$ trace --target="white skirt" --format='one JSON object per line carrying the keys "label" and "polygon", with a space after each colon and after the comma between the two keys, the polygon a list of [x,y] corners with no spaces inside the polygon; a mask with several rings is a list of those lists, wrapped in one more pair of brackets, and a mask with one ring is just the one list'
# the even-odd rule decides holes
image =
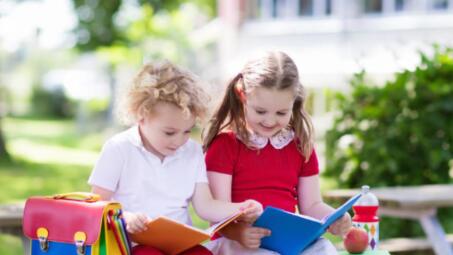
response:
{"label": "white skirt", "polygon": [[[232,240],[223,237],[205,244],[204,246],[210,250],[214,255],[278,255],[279,253],[265,249],[260,248],[258,249],[249,249],[244,247],[236,241]],[[333,245],[328,239],[321,238],[313,244],[311,246],[301,253],[301,255],[337,255],[338,253]]]}

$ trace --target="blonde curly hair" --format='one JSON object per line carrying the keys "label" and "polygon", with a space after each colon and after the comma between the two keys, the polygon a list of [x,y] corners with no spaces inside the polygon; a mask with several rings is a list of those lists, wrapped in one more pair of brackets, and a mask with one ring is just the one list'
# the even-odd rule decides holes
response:
{"label": "blonde curly hair", "polygon": [[203,119],[207,113],[207,104],[209,97],[200,86],[201,83],[195,75],[188,71],[184,70],[168,61],[149,64],[144,65],[135,78],[133,82],[127,91],[126,96],[123,100],[124,105],[122,118],[125,123],[130,124],[135,123],[139,120],[141,116],[145,116],[152,115],[154,106],[159,102],[164,102],[171,103],[179,107],[187,117],[193,116],[197,119]]}

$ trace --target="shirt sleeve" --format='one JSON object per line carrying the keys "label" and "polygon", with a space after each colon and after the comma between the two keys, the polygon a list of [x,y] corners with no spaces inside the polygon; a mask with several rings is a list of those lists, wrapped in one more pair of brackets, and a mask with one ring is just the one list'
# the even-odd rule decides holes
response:
{"label": "shirt sleeve", "polygon": [[315,150],[313,148],[313,150],[308,161],[306,162],[305,163],[305,157],[303,163],[302,161],[302,166],[299,177],[306,177],[314,175],[319,174],[319,167],[318,158]]}
{"label": "shirt sleeve", "polygon": [[199,163],[198,164],[197,170],[196,183],[208,183],[208,181],[206,169],[206,164],[204,159],[203,152],[201,146],[199,146],[199,150],[197,150],[197,158]]}
{"label": "shirt sleeve", "polygon": [[206,153],[205,158],[206,163],[207,171],[222,173],[232,175],[233,173],[238,154],[238,146],[237,141],[234,134],[224,133],[220,133],[214,140],[209,147]]}
{"label": "shirt sleeve", "polygon": [[101,151],[100,155],[88,180],[88,184],[98,186],[113,192],[117,190],[118,185],[121,175],[122,170],[124,163],[124,157],[118,147],[118,145],[111,141],[107,141],[104,145]]}

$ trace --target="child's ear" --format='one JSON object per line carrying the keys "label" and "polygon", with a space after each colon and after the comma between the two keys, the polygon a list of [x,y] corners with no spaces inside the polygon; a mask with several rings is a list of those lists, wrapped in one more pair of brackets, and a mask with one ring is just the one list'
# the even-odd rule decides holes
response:
{"label": "child's ear", "polygon": [[140,124],[144,124],[145,119],[144,114],[141,110],[139,113],[138,111],[137,118],[137,122]]}

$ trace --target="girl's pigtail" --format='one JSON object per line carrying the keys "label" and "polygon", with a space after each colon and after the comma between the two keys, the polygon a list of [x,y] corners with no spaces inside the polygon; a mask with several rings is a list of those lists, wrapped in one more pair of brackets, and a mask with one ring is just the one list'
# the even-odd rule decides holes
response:
{"label": "girl's pigtail", "polygon": [[[209,122],[206,129],[202,131],[203,141],[203,150],[206,151],[216,136],[225,128],[229,126],[237,129],[238,134],[243,134],[245,129],[245,120],[244,116],[243,103],[241,100],[241,94],[238,93],[238,84],[242,79],[242,75],[240,72],[235,78],[231,80],[227,87],[225,94],[220,105]],[[241,90],[244,86],[240,86]]]}
{"label": "girl's pigtail", "polygon": [[310,118],[308,114],[304,109],[303,105],[304,101],[302,95],[298,95],[295,100],[292,111],[292,117],[290,121],[290,126],[292,126],[294,130],[295,134],[299,141],[298,148],[305,158],[306,163],[309,159],[313,150],[313,139],[314,129]]}

